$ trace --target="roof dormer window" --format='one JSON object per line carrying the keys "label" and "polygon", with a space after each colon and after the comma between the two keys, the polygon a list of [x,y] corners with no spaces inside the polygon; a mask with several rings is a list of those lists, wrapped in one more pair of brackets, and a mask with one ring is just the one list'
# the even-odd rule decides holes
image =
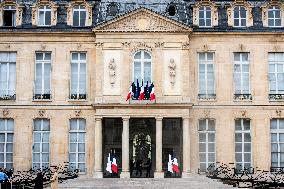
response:
{"label": "roof dormer window", "polygon": [[234,9],[234,27],[246,27],[246,17],[247,17],[246,13],[246,9],[242,6],[236,6]]}
{"label": "roof dormer window", "polygon": [[4,6],[3,13],[3,26],[8,26],[15,27],[16,25],[16,10],[15,6]]}
{"label": "roof dormer window", "polygon": [[199,27],[210,27],[212,26],[211,19],[211,8],[208,6],[203,6],[199,8]]}
{"label": "roof dormer window", "polygon": [[268,26],[271,27],[281,27],[281,12],[280,8],[279,8],[276,6],[272,6],[268,8]]}
{"label": "roof dormer window", "polygon": [[73,26],[82,27],[86,25],[86,10],[84,6],[82,5],[76,5],[78,6],[74,6],[73,11]]}
{"label": "roof dormer window", "polygon": [[39,13],[38,25],[41,26],[50,26],[51,24],[51,8],[48,6],[42,6],[39,8],[38,15]]}

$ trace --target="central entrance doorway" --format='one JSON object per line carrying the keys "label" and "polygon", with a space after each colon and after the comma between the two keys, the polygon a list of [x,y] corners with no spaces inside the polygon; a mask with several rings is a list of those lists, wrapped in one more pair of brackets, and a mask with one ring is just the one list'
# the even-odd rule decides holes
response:
{"label": "central entrance doorway", "polygon": [[155,162],[155,143],[156,145],[155,138],[156,134],[155,119],[153,118],[131,118],[129,128],[129,155],[130,163],[129,161],[130,167],[130,177],[135,178],[154,178]]}

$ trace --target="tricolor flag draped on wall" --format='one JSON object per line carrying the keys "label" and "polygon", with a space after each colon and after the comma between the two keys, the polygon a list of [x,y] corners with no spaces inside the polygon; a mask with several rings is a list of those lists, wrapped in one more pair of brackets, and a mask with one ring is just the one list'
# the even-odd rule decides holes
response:
{"label": "tricolor flag draped on wall", "polygon": [[133,82],[130,87],[128,94],[126,98],[126,102],[127,101],[134,95],[133,92],[133,88],[134,82]]}
{"label": "tricolor flag draped on wall", "polygon": [[118,168],[117,164],[116,159],[114,156],[113,158],[111,166],[111,169],[113,173],[118,173]]}
{"label": "tricolor flag draped on wall", "polygon": [[172,158],[174,159],[172,160],[171,154],[169,154],[168,169],[169,172],[173,173],[176,172],[174,173],[179,173],[180,172],[178,163],[176,158]]}
{"label": "tricolor flag draped on wall", "polygon": [[155,98],[154,84],[152,82],[151,87],[150,99],[151,101],[155,100],[156,96]]}
{"label": "tricolor flag draped on wall", "polygon": [[144,100],[145,95],[144,90],[143,82],[142,80],[142,84],[140,93],[139,100]]}
{"label": "tricolor flag draped on wall", "polygon": [[109,152],[108,159],[106,168],[106,172],[107,171],[110,173],[112,173],[112,163],[110,159],[110,154]]}

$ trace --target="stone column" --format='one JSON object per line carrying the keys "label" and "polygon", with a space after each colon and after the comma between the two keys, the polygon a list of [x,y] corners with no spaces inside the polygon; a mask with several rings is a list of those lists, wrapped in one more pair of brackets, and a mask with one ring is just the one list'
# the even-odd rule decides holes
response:
{"label": "stone column", "polygon": [[123,124],[122,141],[122,171],[120,175],[120,178],[130,178],[129,167],[129,121],[130,117],[123,117]]}
{"label": "stone column", "polygon": [[95,158],[94,175],[92,175],[96,178],[101,178],[103,177],[102,168],[102,117],[96,117],[95,120]]}
{"label": "stone column", "polygon": [[189,117],[184,117],[183,120],[183,168],[182,177],[185,178],[189,177],[190,167],[190,140]]}
{"label": "stone column", "polygon": [[164,118],[160,117],[156,117],[156,169],[154,175],[155,178],[164,178],[164,173],[162,169],[162,119]]}

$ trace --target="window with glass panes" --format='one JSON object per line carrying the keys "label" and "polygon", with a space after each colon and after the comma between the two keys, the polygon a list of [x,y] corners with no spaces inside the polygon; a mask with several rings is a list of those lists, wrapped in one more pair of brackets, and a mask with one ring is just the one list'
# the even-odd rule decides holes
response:
{"label": "window with glass panes", "polygon": [[38,25],[41,26],[50,26],[51,24],[51,8],[47,6],[41,6],[38,11]]}
{"label": "window with glass panes", "polygon": [[146,84],[148,80],[148,83],[151,83],[151,75],[152,77],[151,68],[151,63],[152,61],[151,56],[148,52],[144,51],[140,51],[136,53],[135,52],[134,59],[134,71],[133,78],[134,82],[139,81],[140,85],[142,84],[142,79],[145,85]]}
{"label": "window with glass panes", "polygon": [[32,168],[35,170],[39,169],[43,169],[49,167],[50,151],[49,145],[50,135],[50,120],[48,119],[36,119],[34,120],[33,137],[33,144],[32,151],[33,155],[32,160]]}
{"label": "window with glass panes", "polygon": [[279,7],[273,6],[271,7],[269,7],[268,10],[268,26],[271,27],[281,27],[281,11]]}
{"label": "window with glass panes", "polygon": [[4,6],[3,9],[2,18],[3,22],[3,26],[14,26],[12,27],[16,26],[16,7],[14,6]]}
{"label": "window with glass panes", "polygon": [[234,26],[237,27],[245,27],[246,25],[246,9],[244,7],[240,6],[236,6],[234,9]]}
{"label": "window with glass panes", "polygon": [[235,158],[236,166],[237,170],[241,170],[250,168],[251,166],[251,143],[250,124],[250,120],[248,119],[236,119],[235,122]]}
{"label": "window with glass panes", "polygon": [[76,5],[78,6],[74,6],[73,11],[73,26],[85,26],[86,18],[86,10],[84,6],[82,5]]}
{"label": "window with glass panes", "polygon": [[203,6],[199,8],[199,26],[202,27],[211,27],[211,8],[208,6]]}
{"label": "window with glass panes", "polygon": [[71,53],[71,90],[70,99],[86,99],[86,53],[73,52],[75,53]]}
{"label": "window with glass panes", "polygon": [[199,137],[199,152],[200,170],[201,172],[205,172],[206,170],[210,165],[215,163],[215,120],[211,119],[201,119],[203,120],[199,120],[199,131],[198,129]]}
{"label": "window with glass panes", "polygon": [[1,168],[12,169],[13,167],[13,146],[14,128],[14,120],[12,119],[0,119],[0,166]]}
{"label": "window with glass panes", "polygon": [[85,132],[86,124],[86,120],[84,119],[71,119],[70,121],[69,140],[69,166],[71,170],[79,169],[81,173],[86,171],[85,160],[85,136],[86,130]]}
{"label": "window with glass panes", "polygon": [[202,98],[215,98],[215,87],[214,68],[213,60],[214,54],[212,53],[198,53],[199,74],[199,97]]}
{"label": "window with glass panes", "polygon": [[271,119],[270,122],[271,143],[271,167],[284,167],[284,119]]}
{"label": "window with glass panes", "polygon": [[284,53],[270,53],[268,54],[269,68],[269,80],[270,94],[284,94]]}
{"label": "window with glass panes", "polygon": [[35,90],[34,99],[51,99],[51,53],[49,52],[37,52],[36,55],[35,75]]}
{"label": "window with glass panes", "polygon": [[250,81],[249,76],[250,78],[249,63],[249,53],[234,53],[234,84],[235,94],[250,94]]}
{"label": "window with glass panes", "polygon": [[15,99],[16,91],[15,92],[16,86],[16,53],[2,52],[0,54],[0,99],[11,99],[11,98]]}

